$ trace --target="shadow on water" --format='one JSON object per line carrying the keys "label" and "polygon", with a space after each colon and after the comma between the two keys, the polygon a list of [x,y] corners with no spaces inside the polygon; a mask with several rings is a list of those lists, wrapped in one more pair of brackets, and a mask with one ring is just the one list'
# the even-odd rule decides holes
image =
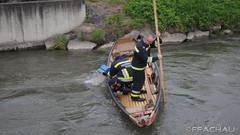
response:
{"label": "shadow on water", "polygon": [[[199,134],[231,134],[236,135],[240,134],[239,120],[240,104],[239,100],[240,92],[240,63],[240,37],[228,37],[223,39],[215,39],[207,41],[203,43],[185,43],[177,45],[166,45],[161,47],[163,58],[163,67],[165,83],[166,98],[167,102],[165,105],[161,104],[159,111],[153,124],[148,127],[139,128],[126,116],[118,109],[108,92],[106,79],[97,73],[98,68],[107,61],[108,51],[56,51],[50,52],[42,50],[11,52],[0,53],[0,112],[1,116],[0,129],[0,135],[36,134],[47,135],[55,134],[62,135],[87,135],[91,134],[106,135],[120,135],[124,134],[131,135],[176,135]],[[195,127],[202,128],[206,127],[229,128],[236,128],[233,134],[214,130],[210,133],[205,131],[200,130],[196,131]],[[157,50],[152,50],[153,55],[156,55]]]}

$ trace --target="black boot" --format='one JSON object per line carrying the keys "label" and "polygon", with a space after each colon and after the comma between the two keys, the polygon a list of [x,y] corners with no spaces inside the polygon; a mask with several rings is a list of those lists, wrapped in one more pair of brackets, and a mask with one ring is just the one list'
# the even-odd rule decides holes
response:
{"label": "black boot", "polygon": [[126,95],[130,92],[131,92],[131,89],[127,87],[124,86],[122,89],[123,94]]}
{"label": "black boot", "polygon": [[141,89],[140,94],[144,94],[148,92],[146,90],[142,90]]}
{"label": "black boot", "polygon": [[135,97],[131,97],[132,101],[145,101],[146,99],[145,98]]}

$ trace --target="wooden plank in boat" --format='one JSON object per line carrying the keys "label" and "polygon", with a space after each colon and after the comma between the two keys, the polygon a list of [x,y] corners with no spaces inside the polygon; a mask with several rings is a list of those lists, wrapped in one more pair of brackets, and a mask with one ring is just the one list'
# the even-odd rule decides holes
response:
{"label": "wooden plank in boat", "polygon": [[153,107],[147,108],[144,107],[146,106],[140,106],[142,107],[131,108],[125,109],[131,114],[132,113],[141,112],[145,112],[153,109]]}
{"label": "wooden plank in boat", "polygon": [[[140,107],[140,106],[144,106],[148,103],[146,101],[142,102],[133,101],[132,102],[131,97],[130,92],[128,95],[124,95],[118,96],[119,103],[120,101],[121,103],[126,109]],[[146,98],[146,95],[145,97],[146,94],[141,94],[141,97]]]}
{"label": "wooden plank in boat", "polygon": [[146,78],[144,87],[147,91],[147,94],[141,94],[141,97],[146,99],[146,101],[142,102],[132,101],[131,98],[130,93],[127,95],[118,95],[118,99],[125,108],[125,109],[138,108],[144,106],[146,106],[149,102],[150,98],[153,102],[151,103],[155,104],[156,102],[156,96],[154,93],[153,94],[151,89],[157,89],[150,84],[149,83],[148,79]]}
{"label": "wooden plank in boat", "polygon": [[116,41],[116,44],[114,48],[112,53],[120,52],[131,51],[129,50],[134,50],[134,49],[136,45],[136,41],[129,37],[130,38],[123,38]]}
{"label": "wooden plank in boat", "polygon": [[121,46],[114,50],[113,53],[120,52],[130,51],[134,49],[135,45],[134,43],[134,46],[133,46],[129,44],[124,45],[126,46]]}

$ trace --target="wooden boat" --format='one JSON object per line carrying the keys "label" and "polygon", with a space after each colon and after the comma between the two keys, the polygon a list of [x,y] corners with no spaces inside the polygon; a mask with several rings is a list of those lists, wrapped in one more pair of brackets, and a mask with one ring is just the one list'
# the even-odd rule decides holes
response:
{"label": "wooden boat", "polygon": [[[161,89],[161,80],[160,71],[156,63],[152,63],[152,65],[151,66],[147,66],[145,70],[145,81],[144,85],[145,89],[148,92],[145,94],[141,94],[141,97],[146,98],[146,100],[142,102],[134,101],[131,100],[131,93],[127,94],[129,95],[124,95],[119,92],[118,93],[114,93],[109,86],[109,93],[110,91],[112,97],[116,104],[122,111],[125,114],[136,124],[141,127],[146,126],[148,126],[152,124],[158,111],[159,105],[161,101],[162,92]],[[111,63],[114,61],[113,56],[113,54],[117,52],[121,54],[122,54],[122,56],[130,59],[131,60],[133,56],[134,49],[138,41],[133,38],[127,37],[125,38],[121,38],[116,41],[113,45],[110,51],[107,64],[110,68]]]}

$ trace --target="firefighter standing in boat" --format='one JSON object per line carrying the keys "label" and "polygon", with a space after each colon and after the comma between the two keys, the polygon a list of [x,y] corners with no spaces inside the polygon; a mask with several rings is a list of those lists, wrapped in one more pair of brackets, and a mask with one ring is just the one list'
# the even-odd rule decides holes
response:
{"label": "firefighter standing in boat", "polygon": [[[140,95],[142,93],[146,93],[146,91],[142,89],[145,79],[145,75],[144,70],[146,66],[147,63],[151,63],[156,61],[162,58],[162,55],[158,54],[157,57],[154,57],[150,56],[150,48],[156,48],[155,42],[156,40],[152,35],[148,34],[140,41],[139,41],[135,48],[134,54],[132,62],[133,76],[133,84],[132,88],[131,99],[134,101],[143,101],[147,100],[145,98],[141,98]],[[157,38],[160,38],[161,33],[157,33]],[[160,41],[161,43],[161,38]]]}

